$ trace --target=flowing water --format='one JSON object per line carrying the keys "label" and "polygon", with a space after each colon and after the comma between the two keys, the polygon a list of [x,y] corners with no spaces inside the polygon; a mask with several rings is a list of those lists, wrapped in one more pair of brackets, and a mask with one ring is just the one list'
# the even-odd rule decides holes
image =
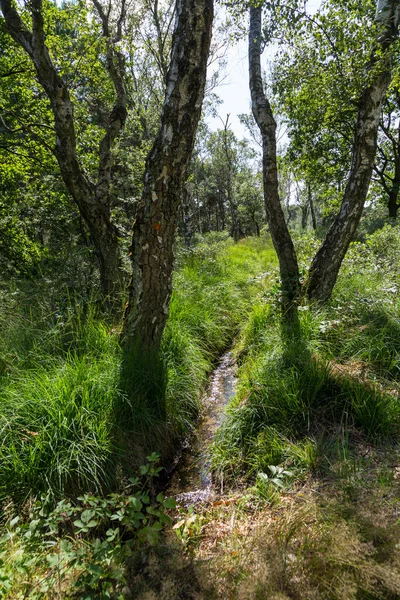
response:
{"label": "flowing water", "polygon": [[222,423],[224,416],[224,407],[235,393],[236,380],[236,365],[232,353],[228,352],[222,358],[218,366],[211,376],[209,388],[203,399],[203,408],[199,422],[187,448],[183,452],[182,457],[168,485],[168,495],[175,496],[178,504],[186,506],[210,499],[213,494],[213,485],[211,467],[210,445],[218,428]]}

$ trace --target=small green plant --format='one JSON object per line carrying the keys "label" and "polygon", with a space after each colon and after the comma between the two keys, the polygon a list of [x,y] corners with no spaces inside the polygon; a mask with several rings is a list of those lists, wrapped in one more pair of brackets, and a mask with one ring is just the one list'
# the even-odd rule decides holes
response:
{"label": "small green plant", "polygon": [[263,500],[271,504],[279,503],[279,492],[287,487],[289,479],[293,477],[293,473],[280,466],[272,465],[268,466],[270,473],[259,472],[257,475],[254,487],[252,488],[256,495],[260,497]]}
{"label": "small green plant", "polygon": [[126,583],[125,572],[125,561],[144,545],[156,545],[164,527],[172,522],[166,511],[175,507],[175,500],[160,493],[155,496],[151,492],[153,479],[158,476],[161,469],[157,464],[160,456],[153,453],[141,468],[139,477],[131,478],[123,493],[115,493],[103,498],[87,494],[78,498],[77,504],[65,499],[54,505],[50,496],[44,497],[34,503],[25,522],[18,515],[10,519],[0,540],[0,578],[4,592],[0,591],[0,598],[45,598],[48,591],[56,588],[61,599],[79,594],[83,598],[123,598],[122,589]]}
{"label": "small green plant", "polygon": [[185,549],[192,548],[198,543],[201,537],[201,533],[203,522],[202,514],[196,514],[192,505],[187,510],[181,509],[177,517],[178,521],[174,524],[173,529]]}

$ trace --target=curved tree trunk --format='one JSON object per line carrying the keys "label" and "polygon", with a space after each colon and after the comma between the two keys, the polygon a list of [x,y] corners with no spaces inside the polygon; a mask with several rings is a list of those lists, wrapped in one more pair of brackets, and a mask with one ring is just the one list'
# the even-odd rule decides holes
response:
{"label": "curved tree trunk", "polygon": [[129,289],[129,297],[125,312],[123,338],[126,347],[139,347],[146,350],[158,350],[167,318],[172,285],[173,247],[188,165],[192,152],[205,89],[207,61],[209,50],[213,17],[213,0],[177,0],[177,17],[173,40],[171,61],[159,132],[147,159],[143,193],[134,226],[130,256],[132,264],[132,278]]}
{"label": "curved tree trunk", "polygon": [[[378,127],[383,103],[391,78],[390,50],[392,43],[398,35],[399,17],[399,0],[379,0],[377,15],[378,30],[377,47],[366,76],[368,83],[362,93],[359,104],[352,151],[352,158],[350,174],[345,190],[340,210],[312,262],[305,288],[310,299],[322,302],[329,300],[344,257],[359,223],[368,191],[372,174],[377,144]],[[384,57],[379,56],[383,51]]]}
{"label": "curved tree trunk", "polygon": [[63,180],[89,230],[99,264],[101,288],[104,296],[113,299],[115,292],[120,289],[121,277],[118,236],[116,227],[111,223],[110,188],[112,163],[112,146],[126,122],[126,95],[124,83],[124,60],[122,52],[116,49],[122,34],[121,30],[125,15],[125,0],[121,1],[121,10],[115,35],[111,36],[108,19],[98,0],[93,2],[99,14],[107,47],[107,68],[115,90],[117,99],[109,118],[104,136],[100,143],[98,179],[96,183],[92,182],[82,168],[78,158],[73,105],[68,88],[52,60],[45,42],[44,24],[42,8],[42,0],[32,0],[30,4],[32,19],[32,30],[27,28],[12,0],[0,0],[0,5],[9,34],[28,54],[35,68],[38,81],[44,89],[49,100],[54,117],[56,142],[53,153],[57,160]]}
{"label": "curved tree trunk", "polygon": [[249,76],[253,115],[261,132],[263,147],[263,180],[265,209],[273,243],[279,259],[283,298],[283,308],[285,312],[293,308],[297,300],[300,287],[299,280],[299,273],[297,259],[293,243],[287,226],[279,197],[276,149],[276,125],[270,104],[264,93],[260,62],[262,37],[261,33],[262,15],[262,9],[251,7],[250,12],[249,49]]}
{"label": "curved tree trunk", "polygon": [[317,228],[316,217],[315,213],[314,202],[311,187],[311,186],[308,182],[307,186],[308,198],[308,202],[310,210],[311,218],[312,229],[315,231]]}
{"label": "curved tree trunk", "polygon": [[395,139],[392,140],[394,153],[394,175],[392,181],[392,185],[389,194],[388,207],[389,213],[389,217],[396,219],[399,207],[398,198],[400,190],[400,122],[397,129],[397,140]]}
{"label": "curved tree trunk", "polygon": [[393,185],[389,193],[388,208],[389,217],[395,219],[397,219],[397,215],[399,207],[398,200],[399,193],[400,189],[400,181]]}

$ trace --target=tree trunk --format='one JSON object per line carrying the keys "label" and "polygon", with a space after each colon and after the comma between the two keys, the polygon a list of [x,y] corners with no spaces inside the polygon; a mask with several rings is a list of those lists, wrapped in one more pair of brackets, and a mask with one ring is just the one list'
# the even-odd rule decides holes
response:
{"label": "tree trunk", "polygon": [[283,298],[283,311],[291,310],[297,301],[299,290],[299,273],[297,259],[294,247],[286,222],[279,197],[276,149],[276,125],[270,104],[264,93],[261,71],[261,23],[262,19],[261,8],[251,8],[250,9],[249,48],[249,72],[252,107],[253,114],[262,135],[263,151],[263,178],[265,209],[273,243],[279,259]]}
{"label": "tree trunk", "polygon": [[389,217],[396,219],[399,206],[398,202],[398,198],[400,190],[400,122],[397,131],[397,140],[393,139],[394,151],[394,157],[395,165],[394,176],[392,182],[392,186],[389,193],[388,207],[389,213]]}
{"label": "tree trunk", "polygon": [[307,226],[308,216],[308,205],[306,205],[302,204],[300,208],[301,208],[302,217],[301,218],[301,226],[303,230],[305,230]]}
{"label": "tree trunk", "polygon": [[132,264],[132,278],[129,289],[129,297],[124,316],[124,342],[126,348],[140,346],[143,351],[158,350],[167,318],[172,285],[173,251],[178,216],[182,199],[182,192],[193,147],[205,89],[207,61],[209,50],[213,17],[213,0],[177,0],[177,16],[172,45],[172,55],[159,131],[152,148],[147,158],[143,193],[134,224],[130,256]]}
{"label": "tree trunk", "polygon": [[[398,33],[399,8],[397,0],[380,2],[379,10],[385,4],[384,15],[378,11],[379,28],[378,43],[366,76],[368,82],[360,98],[352,150],[352,160],[349,178],[345,190],[340,210],[329,230],[323,243],[314,258],[310,268],[305,288],[310,299],[321,302],[328,300],[335,284],[341,264],[358,225],[361,217],[371,178],[376,150],[378,129],[382,106],[391,79],[390,56],[390,48]],[[383,53],[384,57],[379,56]]]}
{"label": "tree trunk", "polygon": [[218,192],[218,202],[221,219],[221,230],[224,231],[225,229],[225,210],[224,201],[223,194],[222,196],[220,189]]}
{"label": "tree trunk", "polygon": [[81,167],[78,159],[73,106],[68,88],[52,60],[45,42],[44,23],[42,9],[42,0],[33,0],[30,4],[33,30],[29,30],[22,20],[16,6],[9,0],[0,0],[0,5],[8,32],[12,37],[28,54],[35,68],[38,80],[48,96],[54,117],[56,136],[56,143],[53,152],[58,162],[63,180],[89,230],[99,263],[101,287],[104,296],[112,297],[119,288],[121,276],[119,254],[119,246],[116,227],[111,223],[111,214],[109,194],[111,179],[112,159],[111,150],[114,142],[125,124],[126,116],[126,95],[123,78],[124,72],[124,63],[123,54],[115,48],[121,37],[121,30],[125,15],[125,0],[121,1],[121,10],[116,33],[111,42],[108,19],[98,1],[93,0],[103,24],[103,32],[107,45],[107,68],[116,93],[117,99],[109,118],[105,134],[100,144],[99,153],[99,168],[97,184],[92,182]]}
{"label": "tree trunk", "polygon": [[190,193],[186,186],[184,186],[183,191],[183,200],[182,207],[183,219],[183,223],[184,241],[187,248],[191,247],[192,229],[192,218],[190,198]]}
{"label": "tree trunk", "polygon": [[313,198],[312,196],[311,185],[307,183],[308,197],[308,203],[310,208],[311,218],[312,229],[316,232],[317,227],[315,211]]}
{"label": "tree trunk", "polygon": [[390,191],[389,196],[388,205],[389,217],[395,219],[397,218],[397,214],[399,206],[398,203],[398,197],[400,189],[400,181],[397,182],[397,183],[393,185]]}

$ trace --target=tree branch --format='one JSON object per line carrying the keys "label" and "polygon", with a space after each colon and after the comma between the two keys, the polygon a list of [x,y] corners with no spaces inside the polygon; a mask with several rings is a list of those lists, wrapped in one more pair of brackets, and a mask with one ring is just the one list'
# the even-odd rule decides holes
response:
{"label": "tree branch", "polygon": [[121,41],[122,35],[122,28],[125,21],[126,11],[126,4],[125,0],[121,0],[121,9],[117,20],[115,36],[111,36],[110,25],[111,3],[110,1],[108,13],[105,13],[102,5],[99,0],[92,0],[100,18],[102,25],[102,29],[106,44],[106,67],[112,81],[116,95],[116,101],[109,115],[105,134],[100,143],[100,151],[98,175],[98,180],[96,188],[99,197],[102,198],[108,196],[111,178],[111,173],[113,164],[112,147],[116,139],[121,132],[125,125],[127,114],[127,95],[125,85],[125,61],[123,53],[117,49],[117,44]]}

